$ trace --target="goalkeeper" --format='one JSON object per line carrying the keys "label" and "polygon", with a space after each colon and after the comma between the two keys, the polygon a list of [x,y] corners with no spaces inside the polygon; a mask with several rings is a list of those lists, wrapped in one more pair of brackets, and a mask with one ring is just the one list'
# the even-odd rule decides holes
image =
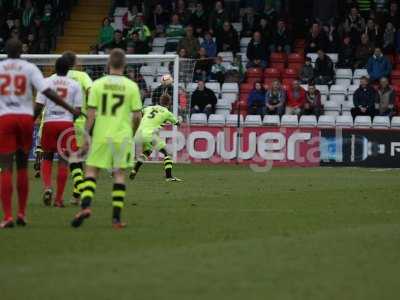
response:
{"label": "goalkeeper", "polygon": [[130,179],[134,180],[140,168],[146,159],[148,159],[154,148],[164,155],[164,165],[166,180],[168,182],[179,182],[183,180],[172,176],[172,166],[173,162],[170,156],[166,150],[166,142],[159,137],[158,132],[166,123],[171,123],[174,125],[179,125],[179,123],[175,116],[168,110],[170,103],[170,98],[167,94],[160,97],[160,105],[149,106],[143,109],[143,117],[135,137],[135,145],[142,145],[142,152],[134,165],[133,169],[130,174]]}

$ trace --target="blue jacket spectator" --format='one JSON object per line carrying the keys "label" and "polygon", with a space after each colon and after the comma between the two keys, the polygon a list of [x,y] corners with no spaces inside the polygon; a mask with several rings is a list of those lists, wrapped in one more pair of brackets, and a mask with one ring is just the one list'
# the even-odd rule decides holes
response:
{"label": "blue jacket spectator", "polygon": [[250,94],[247,100],[248,106],[248,113],[252,115],[264,115],[266,111],[266,102],[265,91],[261,83],[259,82],[258,82],[254,84],[254,88]]}
{"label": "blue jacket spectator", "polygon": [[369,81],[367,77],[362,77],[360,83],[360,87],[354,92],[353,99],[354,109],[353,107],[351,111],[353,118],[359,115],[364,115],[373,117],[375,110],[375,104],[378,95],[376,91],[373,87],[369,85]]}
{"label": "blue jacket spectator", "polygon": [[387,58],[383,56],[382,52],[380,48],[375,48],[374,54],[373,56],[369,58],[367,66],[368,73],[371,80],[374,81],[379,80],[383,77],[389,77],[389,76],[391,72],[391,64]]}
{"label": "blue jacket spectator", "polygon": [[206,50],[207,56],[207,57],[211,58],[215,58],[217,54],[217,46],[215,42],[212,37],[211,33],[206,31],[203,42],[201,43],[200,48],[204,48]]}

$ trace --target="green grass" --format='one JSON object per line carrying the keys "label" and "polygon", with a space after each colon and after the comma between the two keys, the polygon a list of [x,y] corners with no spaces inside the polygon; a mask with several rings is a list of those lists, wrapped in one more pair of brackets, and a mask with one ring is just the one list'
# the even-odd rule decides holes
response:
{"label": "green grass", "polygon": [[41,192],[40,182],[32,178],[32,190],[29,211],[30,227],[0,231],[0,299],[172,299],[176,300],[209,299],[397,299],[400,292],[399,278],[400,260],[400,231],[399,170],[376,171],[367,169],[316,168],[312,169],[275,169],[267,173],[256,173],[246,167],[185,165],[176,167],[176,175],[185,179],[183,184],[168,184],[162,181],[162,165],[146,165],[135,182],[129,184],[124,219],[130,223],[126,230],[116,231],[110,228],[111,207],[110,200],[111,179],[105,173],[98,183],[98,190],[93,209],[94,214],[80,230],[69,227],[69,221],[78,209],[69,207],[63,210],[43,207],[40,200]]}

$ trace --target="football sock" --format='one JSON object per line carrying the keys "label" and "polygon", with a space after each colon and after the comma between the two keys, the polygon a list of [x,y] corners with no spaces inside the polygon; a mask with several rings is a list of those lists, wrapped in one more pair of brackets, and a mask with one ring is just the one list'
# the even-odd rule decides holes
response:
{"label": "football sock", "polygon": [[81,207],[84,209],[90,207],[90,206],[96,190],[96,179],[89,177],[85,179],[81,186],[82,186],[81,201]]}
{"label": "football sock", "polygon": [[12,194],[13,190],[12,181],[12,171],[10,170],[2,170],[1,173],[1,179],[0,192],[1,200],[3,208],[4,216],[4,220],[8,220],[12,219]]}
{"label": "football sock", "polygon": [[43,160],[42,161],[41,167],[42,173],[42,179],[45,190],[51,188],[52,170],[52,160],[45,159]]}
{"label": "football sock", "polygon": [[82,185],[84,181],[83,174],[83,167],[81,162],[77,163],[71,163],[70,165],[70,169],[73,180],[73,197],[75,198],[79,198],[80,194],[82,191]]}
{"label": "football sock", "polygon": [[173,161],[170,156],[168,156],[168,155],[164,157],[164,164],[165,174],[166,178],[171,178],[172,176],[172,165]]}
{"label": "football sock", "polygon": [[120,222],[122,209],[124,206],[124,201],[126,193],[126,189],[125,184],[115,183],[113,187],[112,196],[113,216],[112,215],[113,221]]}
{"label": "football sock", "polygon": [[57,187],[55,202],[59,204],[61,204],[63,201],[63,196],[66,184],[68,177],[68,166],[62,163],[58,165]]}
{"label": "football sock", "polygon": [[148,158],[151,154],[151,151],[146,151],[140,155],[138,161],[137,160],[133,168],[136,173],[137,173],[142,165],[143,165],[144,161],[148,159]]}
{"label": "football sock", "polygon": [[18,204],[19,206],[18,211],[18,215],[23,216],[25,216],[26,212],[26,208],[28,199],[29,187],[28,171],[26,168],[22,168],[17,170],[17,182],[18,200]]}

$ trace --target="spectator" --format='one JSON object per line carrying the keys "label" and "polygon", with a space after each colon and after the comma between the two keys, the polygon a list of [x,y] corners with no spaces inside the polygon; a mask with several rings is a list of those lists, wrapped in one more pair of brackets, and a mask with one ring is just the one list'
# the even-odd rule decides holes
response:
{"label": "spectator", "polygon": [[378,90],[378,94],[376,98],[375,109],[376,109],[376,113],[380,116],[393,116],[395,112],[394,110],[395,98],[395,91],[390,87],[388,79],[386,77],[382,77],[380,81],[380,84]]}
{"label": "spectator", "polygon": [[215,109],[217,101],[217,98],[212,90],[206,87],[204,81],[200,81],[199,80],[197,89],[194,91],[191,97],[191,112],[194,113],[204,113],[208,115],[215,113]]}
{"label": "spectator", "polygon": [[150,19],[148,21],[149,27],[153,30],[154,30],[155,35],[158,36],[162,34],[164,34],[165,29],[169,21],[169,19],[168,15],[164,10],[161,4],[157,4],[154,9],[153,13],[150,15]]}
{"label": "spectator", "polygon": [[160,99],[162,95],[168,95],[172,100],[173,94],[173,83],[171,82],[162,82],[159,86],[154,89],[152,93],[152,105],[157,105],[160,103]]}
{"label": "spectator", "polygon": [[307,115],[314,115],[318,117],[323,114],[323,106],[321,100],[321,94],[319,90],[318,90],[313,82],[308,83],[308,89],[305,94],[305,100],[302,114]]}
{"label": "spectator", "polygon": [[216,57],[217,53],[217,46],[213,38],[212,37],[211,33],[207,31],[204,36],[203,42],[201,43],[200,47],[205,49],[208,57],[212,58]]}
{"label": "spectator", "polygon": [[140,40],[147,43],[150,39],[151,37],[151,33],[149,28],[143,23],[143,19],[144,17],[142,13],[138,13],[134,19],[132,28],[129,30],[128,35],[129,36],[134,32],[138,32]]}
{"label": "spectator", "polygon": [[139,88],[142,99],[144,99],[150,96],[150,93],[147,87],[147,84],[143,77],[140,73],[138,69],[130,66],[128,66],[127,69],[127,77],[132,80],[136,82]]}
{"label": "spectator", "polygon": [[373,46],[370,42],[367,35],[363,34],[361,37],[361,44],[356,48],[355,57],[354,69],[361,68],[366,68],[368,61],[374,50],[373,51]]}
{"label": "spectator", "polygon": [[261,16],[267,19],[269,24],[273,26],[277,23],[277,18],[278,14],[274,7],[273,8],[272,4],[266,1],[262,1],[265,2],[264,9]]}
{"label": "spectator", "polygon": [[200,47],[199,43],[198,38],[194,37],[194,31],[192,26],[187,26],[186,29],[186,35],[180,40],[178,45],[178,49],[185,48],[189,57],[192,58],[196,57],[198,53]]}
{"label": "spectator", "polygon": [[298,80],[294,80],[292,84],[292,87],[288,90],[287,94],[287,98],[286,109],[285,113],[291,115],[300,115],[303,109],[304,104],[306,100],[306,96],[305,91],[300,85],[300,83]]}
{"label": "spectator", "polygon": [[241,35],[245,37],[251,37],[258,22],[258,17],[255,12],[253,8],[254,7],[247,7],[242,18],[242,30]]}
{"label": "spectator", "polygon": [[126,43],[123,39],[122,36],[122,32],[119,30],[115,30],[113,40],[109,43],[104,46],[104,48],[108,49],[112,50],[110,49],[118,48],[126,50]]}
{"label": "spectator", "polygon": [[212,59],[208,58],[206,50],[204,48],[200,48],[199,51],[199,56],[196,62],[195,68],[194,71],[194,81],[202,80],[203,81],[207,81],[207,78],[208,80],[212,65]]}
{"label": "spectator", "polygon": [[175,6],[175,10],[179,17],[179,20],[180,18],[182,24],[187,25],[189,24],[190,16],[191,18],[191,13],[186,7],[185,1],[181,0],[177,0]]}
{"label": "spectator", "polygon": [[189,23],[193,26],[194,30],[196,36],[201,36],[204,32],[208,30],[208,16],[207,14],[204,10],[203,5],[201,2],[197,2],[195,10],[191,16],[190,21]]}
{"label": "spectator", "polygon": [[101,48],[105,45],[112,42],[114,38],[114,28],[111,26],[109,18],[104,18],[103,21],[102,26],[100,30],[98,42],[99,44],[99,48]]}
{"label": "spectator", "polygon": [[139,11],[138,12],[138,8],[136,4],[134,4],[130,6],[127,12],[123,15],[122,20],[123,27],[123,31],[127,30],[127,29],[132,27],[133,25],[134,20]]}
{"label": "spectator", "polygon": [[316,53],[318,49],[326,49],[327,47],[327,38],[324,31],[322,31],[320,26],[318,23],[314,23],[311,28],[310,32],[306,38],[305,54],[306,53]]}
{"label": "spectator", "polygon": [[33,23],[33,22],[35,11],[33,6],[31,0],[27,0],[26,2],[25,0],[25,7],[23,11],[22,12],[21,20],[22,20],[22,30],[25,34],[27,32]]}
{"label": "spectator", "polygon": [[353,45],[352,45],[350,36],[346,36],[343,38],[343,42],[339,50],[338,57],[338,61],[336,65],[337,68],[353,68],[355,56],[354,58],[354,50]]}
{"label": "spectator", "polygon": [[253,30],[253,31],[257,31],[261,33],[262,37],[262,40],[268,45],[271,41],[271,24],[269,24],[267,18],[265,17],[261,17],[258,24],[257,24]]}
{"label": "spectator", "polygon": [[225,74],[226,70],[224,66],[223,65],[223,60],[221,56],[217,56],[214,63],[212,66],[211,71],[211,79],[216,80],[221,83],[225,82],[224,81]]}
{"label": "spectator", "polygon": [[216,0],[214,9],[211,13],[209,17],[209,26],[208,26],[210,30],[214,35],[218,32],[220,32],[223,30],[223,26],[225,22],[225,21],[229,20],[228,16],[224,9],[223,5],[221,1],[217,1]]}
{"label": "spectator", "polygon": [[310,57],[306,57],[305,59],[305,63],[300,70],[299,77],[300,81],[304,84],[305,84],[314,79],[314,69],[312,65],[312,61]]}
{"label": "spectator", "polygon": [[291,38],[289,33],[287,30],[285,22],[283,20],[279,20],[277,24],[277,28],[274,34],[272,39],[271,52],[284,52],[288,54],[291,52]]}
{"label": "spectator", "polygon": [[396,30],[393,26],[393,24],[389,22],[389,23],[386,24],[386,27],[383,36],[383,43],[382,48],[384,53],[388,54],[392,54],[395,50],[396,34]]}
{"label": "spectator", "polygon": [[183,26],[180,22],[178,14],[174,14],[171,19],[171,24],[168,25],[166,30],[166,34],[167,42],[165,46],[165,51],[168,52],[173,52],[177,51],[177,47],[180,40],[184,37],[185,33]]}
{"label": "spectator", "polygon": [[391,65],[389,61],[386,57],[384,57],[380,48],[376,46],[373,56],[369,58],[367,66],[369,77],[371,81],[375,81],[379,80],[383,77],[389,77],[389,76],[391,72]]}
{"label": "spectator", "polygon": [[27,37],[27,45],[29,50],[27,51],[31,54],[38,54],[39,52],[39,44],[33,33],[29,33]]}
{"label": "spectator", "polygon": [[267,50],[267,46],[263,40],[261,35],[260,32],[256,31],[257,32],[254,32],[252,40],[250,42],[247,47],[247,52],[246,52],[248,60],[249,60],[247,64],[247,68],[257,67],[266,68],[267,64],[268,55]]}
{"label": "spectator", "polygon": [[365,21],[360,15],[358,10],[356,6],[355,6],[351,8],[350,13],[346,19],[343,25],[345,33],[351,37],[351,40],[357,44],[359,43],[360,36],[363,31],[364,31],[365,25]]}
{"label": "spectator", "polygon": [[334,76],[334,65],[330,57],[324,53],[324,51],[320,49],[317,53],[318,53],[318,57],[315,63],[314,76],[315,74],[315,82],[318,84],[325,85],[330,84],[333,82]]}
{"label": "spectator", "polygon": [[327,40],[326,41],[326,51],[328,51],[330,53],[338,53],[339,37],[336,27],[332,24],[329,25],[323,26],[323,30],[325,34]]}
{"label": "spectator", "polygon": [[232,26],[230,22],[226,21],[223,25],[223,29],[217,32],[216,38],[217,50],[219,52],[225,52],[229,51],[234,53],[239,52],[239,40],[238,35],[236,31]]}
{"label": "spectator", "polygon": [[375,105],[377,94],[374,88],[371,85],[370,87],[368,78],[364,76],[360,81],[360,86],[354,93],[353,98],[354,108],[351,109],[351,113],[354,118],[359,115],[365,115],[373,117],[374,113]]}
{"label": "spectator", "polygon": [[[149,49],[148,44],[140,40],[138,32],[133,32],[131,35],[130,40],[127,42],[127,52],[129,52],[129,54],[145,54],[149,53]],[[129,48],[130,51],[128,51]]]}
{"label": "spectator", "polygon": [[265,115],[266,111],[266,94],[264,88],[260,82],[256,82],[253,89],[248,97],[247,101],[248,105],[248,113],[252,115],[261,115],[261,116]]}
{"label": "spectator", "polygon": [[369,39],[372,43],[376,45],[381,43],[382,37],[380,30],[379,25],[375,23],[373,19],[368,19],[365,29],[364,33],[367,34]]}
{"label": "spectator", "polygon": [[285,108],[286,94],[279,81],[278,80],[274,80],[272,84],[270,89],[266,92],[266,113],[270,115],[283,115],[285,111]]}
{"label": "spectator", "polygon": [[385,17],[384,24],[390,23],[394,24],[393,25],[396,29],[400,29],[400,12],[398,8],[398,3],[395,1],[391,1],[390,5],[389,12]]}

